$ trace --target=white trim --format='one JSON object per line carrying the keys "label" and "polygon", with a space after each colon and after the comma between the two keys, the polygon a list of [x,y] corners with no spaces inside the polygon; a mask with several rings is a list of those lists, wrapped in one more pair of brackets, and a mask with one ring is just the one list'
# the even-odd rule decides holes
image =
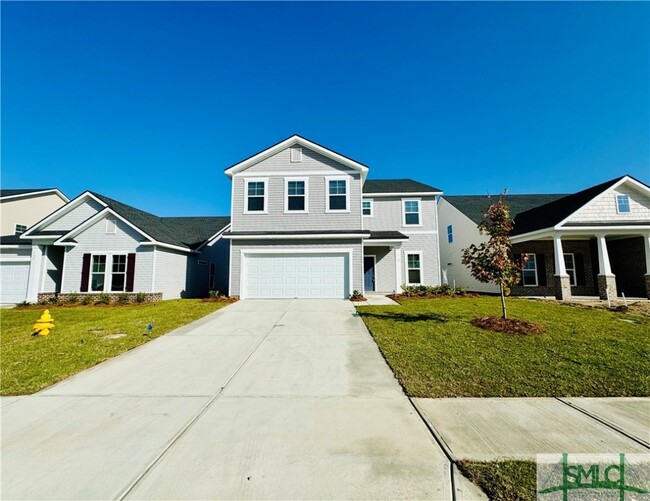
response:
{"label": "white trim", "polygon": [[68,249],[63,249],[63,256],[61,270],[60,287],[60,291],[64,293],[65,275],[66,267],[67,255]]}
{"label": "white trim", "polygon": [[311,177],[316,176],[326,176],[338,174],[347,174],[352,176],[360,174],[355,170],[349,170],[345,169],[337,170],[333,169],[327,170],[302,170],[282,171],[257,171],[248,173],[246,172],[235,174],[232,178],[239,178],[258,177],[262,174],[268,177],[305,176]]}
{"label": "white trim", "polygon": [[361,176],[364,181],[367,175],[368,167],[355,161],[297,135],[294,135],[281,142],[262,151],[253,156],[226,169],[225,173],[230,179],[234,175],[294,145],[300,145],[361,173]]}
{"label": "white trim", "polygon": [[369,197],[374,197],[372,198],[381,197],[397,197],[401,198],[406,197],[413,197],[434,196],[438,196],[443,194],[443,192],[415,192],[411,193],[407,192],[378,193],[367,193],[362,193],[362,198]]}
{"label": "white trim", "polygon": [[27,299],[25,300],[36,303],[39,290],[39,280],[42,263],[42,250],[40,245],[32,244],[31,261],[28,280]]}
{"label": "white trim", "polygon": [[[537,261],[537,253],[525,253],[528,257],[527,265],[530,261],[530,256],[533,256],[535,265],[535,267],[533,270],[529,269],[526,270],[524,265],[522,268],[522,272],[521,279],[522,286],[527,287],[538,287],[539,285]],[[535,284],[526,284],[525,282],[524,271],[534,271],[535,275]]]}
{"label": "white trim", "polygon": [[139,245],[144,246],[153,246],[157,247],[166,248],[191,254],[198,254],[198,251],[169,244],[159,242],[155,241],[151,242],[144,241],[139,243]]}
{"label": "white trim", "polygon": [[362,244],[369,247],[380,245],[401,245],[409,240],[403,239],[365,239]]}
{"label": "white trim", "polygon": [[353,248],[327,248],[323,249],[311,248],[292,248],[270,249],[256,247],[258,248],[240,248],[240,299],[246,299],[246,256],[250,254],[341,254],[347,254],[348,264],[348,294],[352,294],[353,288]]}
{"label": "white trim", "polygon": [[229,223],[220,230],[198,247],[197,247],[196,251],[200,251],[206,245],[210,247],[215,243],[222,238],[223,238],[223,233],[224,233],[231,228],[231,223]]}
{"label": "white trim", "polygon": [[153,251],[152,260],[152,276],[151,291],[149,292],[155,292],[156,275],[157,259],[157,248],[154,246],[152,250]]}
{"label": "white trim", "polygon": [[[436,234],[439,232],[435,230],[423,231],[410,231],[406,229],[401,229],[400,232],[406,235],[429,235]],[[410,225],[406,227],[408,228],[410,226],[416,226],[414,225]]]}
{"label": "white trim", "polygon": [[[328,213],[350,213],[351,208],[350,205],[350,176],[326,176],[325,179],[326,211],[324,212]],[[344,180],[346,184],[346,209],[330,209],[330,196],[341,196],[341,194],[336,194],[330,195],[330,181],[339,181]]]}
{"label": "white trim", "polygon": [[52,245],[45,245],[43,248],[42,258],[43,256],[42,265],[42,270],[39,276],[39,292],[44,292],[44,284],[48,269],[49,255],[49,250]]}
{"label": "white trim", "polygon": [[377,256],[374,254],[367,254],[363,253],[362,268],[363,277],[362,286],[362,294],[365,294],[366,290],[365,289],[365,257],[372,257],[374,262],[373,265],[373,272],[374,290],[369,292],[377,292],[377,278],[376,274],[377,266]]}
{"label": "white trim", "polygon": [[[63,230],[61,233],[60,233],[49,235],[30,236],[28,240],[51,240],[55,241],[65,234]],[[22,237],[23,234],[19,236],[22,240]]]}
{"label": "white trim", "polygon": [[50,190],[35,191],[14,195],[7,196],[3,197],[0,197],[0,200],[4,201],[17,199],[20,198],[25,198],[31,196],[53,193],[59,196],[66,204],[70,201],[60,190],[56,189],[48,189]]}
{"label": "white trim", "polygon": [[[253,178],[249,178],[245,179],[244,190],[244,201],[243,214],[268,214],[268,201],[269,197],[268,188],[268,178],[262,177],[257,177]],[[263,211],[248,211],[248,201],[249,197],[248,192],[248,185],[252,182],[258,183],[260,182],[264,184],[263,207]],[[259,196],[255,196],[254,198],[259,198]]]}
{"label": "white trim", "polygon": [[[423,251],[413,250],[404,250],[405,257],[406,271],[406,275],[407,285],[423,285],[425,282],[424,278],[423,255]],[[409,268],[408,259],[408,255],[419,255],[419,259],[420,283],[411,283],[409,277],[409,270],[415,270],[415,268]]]}
{"label": "white trim", "polygon": [[25,244],[13,244],[9,245],[5,244],[0,245],[1,250],[2,249],[22,249],[31,248],[31,244],[30,244],[26,242]]}
{"label": "white trim", "polygon": [[305,234],[283,235],[224,235],[223,238],[233,240],[274,240],[311,239],[344,239],[367,238],[369,237],[369,233],[357,233],[353,234]]}
{"label": "white trim", "polygon": [[[402,198],[402,227],[408,228],[413,227],[423,227],[423,219],[422,202],[420,198]],[[418,202],[418,224],[406,224],[406,212],[405,208],[406,202]],[[413,212],[408,213],[413,215]]]}
{"label": "white trim", "polygon": [[28,257],[15,256],[17,257],[6,256],[8,257],[0,257],[0,264],[4,263],[13,262],[30,262],[32,258]]}
{"label": "white trim", "polygon": [[[284,177],[284,214],[309,214],[309,178],[305,177]],[[304,210],[289,210],[288,205],[289,201],[288,186],[289,182],[304,182]],[[299,195],[291,195],[294,196],[301,196]]]}
{"label": "white trim", "polygon": [[[365,199],[367,200],[362,199],[362,217],[374,217],[374,200],[371,198]],[[365,202],[369,202],[370,204],[370,214],[366,215],[367,214],[363,214],[363,209],[364,211],[363,204]]]}
{"label": "white trim", "polygon": [[100,221],[104,218],[111,214],[124,223],[145,237],[155,242],[153,238],[108,207],[106,207],[63,235],[55,241],[55,244],[59,244],[64,243],[62,239],[72,238],[82,232],[89,227]]}
{"label": "white trim", "polygon": [[402,269],[401,263],[402,265],[401,256],[402,253],[397,246],[394,248],[395,268],[395,293],[401,293]]}

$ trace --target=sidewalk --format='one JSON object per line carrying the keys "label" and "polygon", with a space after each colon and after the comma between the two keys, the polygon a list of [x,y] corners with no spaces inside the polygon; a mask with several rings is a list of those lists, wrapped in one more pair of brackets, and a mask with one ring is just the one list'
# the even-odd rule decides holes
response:
{"label": "sidewalk", "polygon": [[569,452],[576,453],[650,453],[650,398],[462,398],[440,399],[412,398],[414,403],[433,429],[437,431],[454,460],[463,459],[479,461],[490,461],[503,458],[524,459],[534,459],[536,454]]}

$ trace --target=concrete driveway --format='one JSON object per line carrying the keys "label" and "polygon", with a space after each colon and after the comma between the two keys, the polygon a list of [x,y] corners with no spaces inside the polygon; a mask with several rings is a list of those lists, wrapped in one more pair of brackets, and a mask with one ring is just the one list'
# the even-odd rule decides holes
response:
{"label": "concrete driveway", "polygon": [[32,396],[2,401],[2,499],[257,499],[406,498],[451,499],[449,463],[402,392],[350,301],[336,300],[244,300]]}

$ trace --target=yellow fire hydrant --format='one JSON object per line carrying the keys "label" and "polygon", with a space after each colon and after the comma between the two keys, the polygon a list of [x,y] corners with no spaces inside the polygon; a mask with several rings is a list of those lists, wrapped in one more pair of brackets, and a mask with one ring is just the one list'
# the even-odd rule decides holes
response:
{"label": "yellow fire hydrant", "polygon": [[46,336],[49,335],[50,331],[54,327],[53,320],[49,312],[49,310],[45,310],[41,316],[36,322],[33,327],[32,335]]}

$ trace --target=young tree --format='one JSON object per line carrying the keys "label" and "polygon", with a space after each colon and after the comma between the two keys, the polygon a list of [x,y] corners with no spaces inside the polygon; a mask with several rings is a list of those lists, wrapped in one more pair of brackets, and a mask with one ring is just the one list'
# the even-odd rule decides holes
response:
{"label": "young tree", "polygon": [[489,235],[489,240],[477,246],[473,244],[468,248],[463,250],[462,263],[469,268],[473,277],[483,283],[494,283],[499,286],[500,292],[503,318],[507,319],[505,296],[509,295],[511,286],[519,282],[521,275],[521,267],[527,261],[527,256],[523,256],[520,262],[515,261],[510,240],[510,234],[514,226],[514,222],[510,217],[510,209],[505,199],[506,191],[489,207],[484,215],[484,219],[478,226],[480,233]]}

